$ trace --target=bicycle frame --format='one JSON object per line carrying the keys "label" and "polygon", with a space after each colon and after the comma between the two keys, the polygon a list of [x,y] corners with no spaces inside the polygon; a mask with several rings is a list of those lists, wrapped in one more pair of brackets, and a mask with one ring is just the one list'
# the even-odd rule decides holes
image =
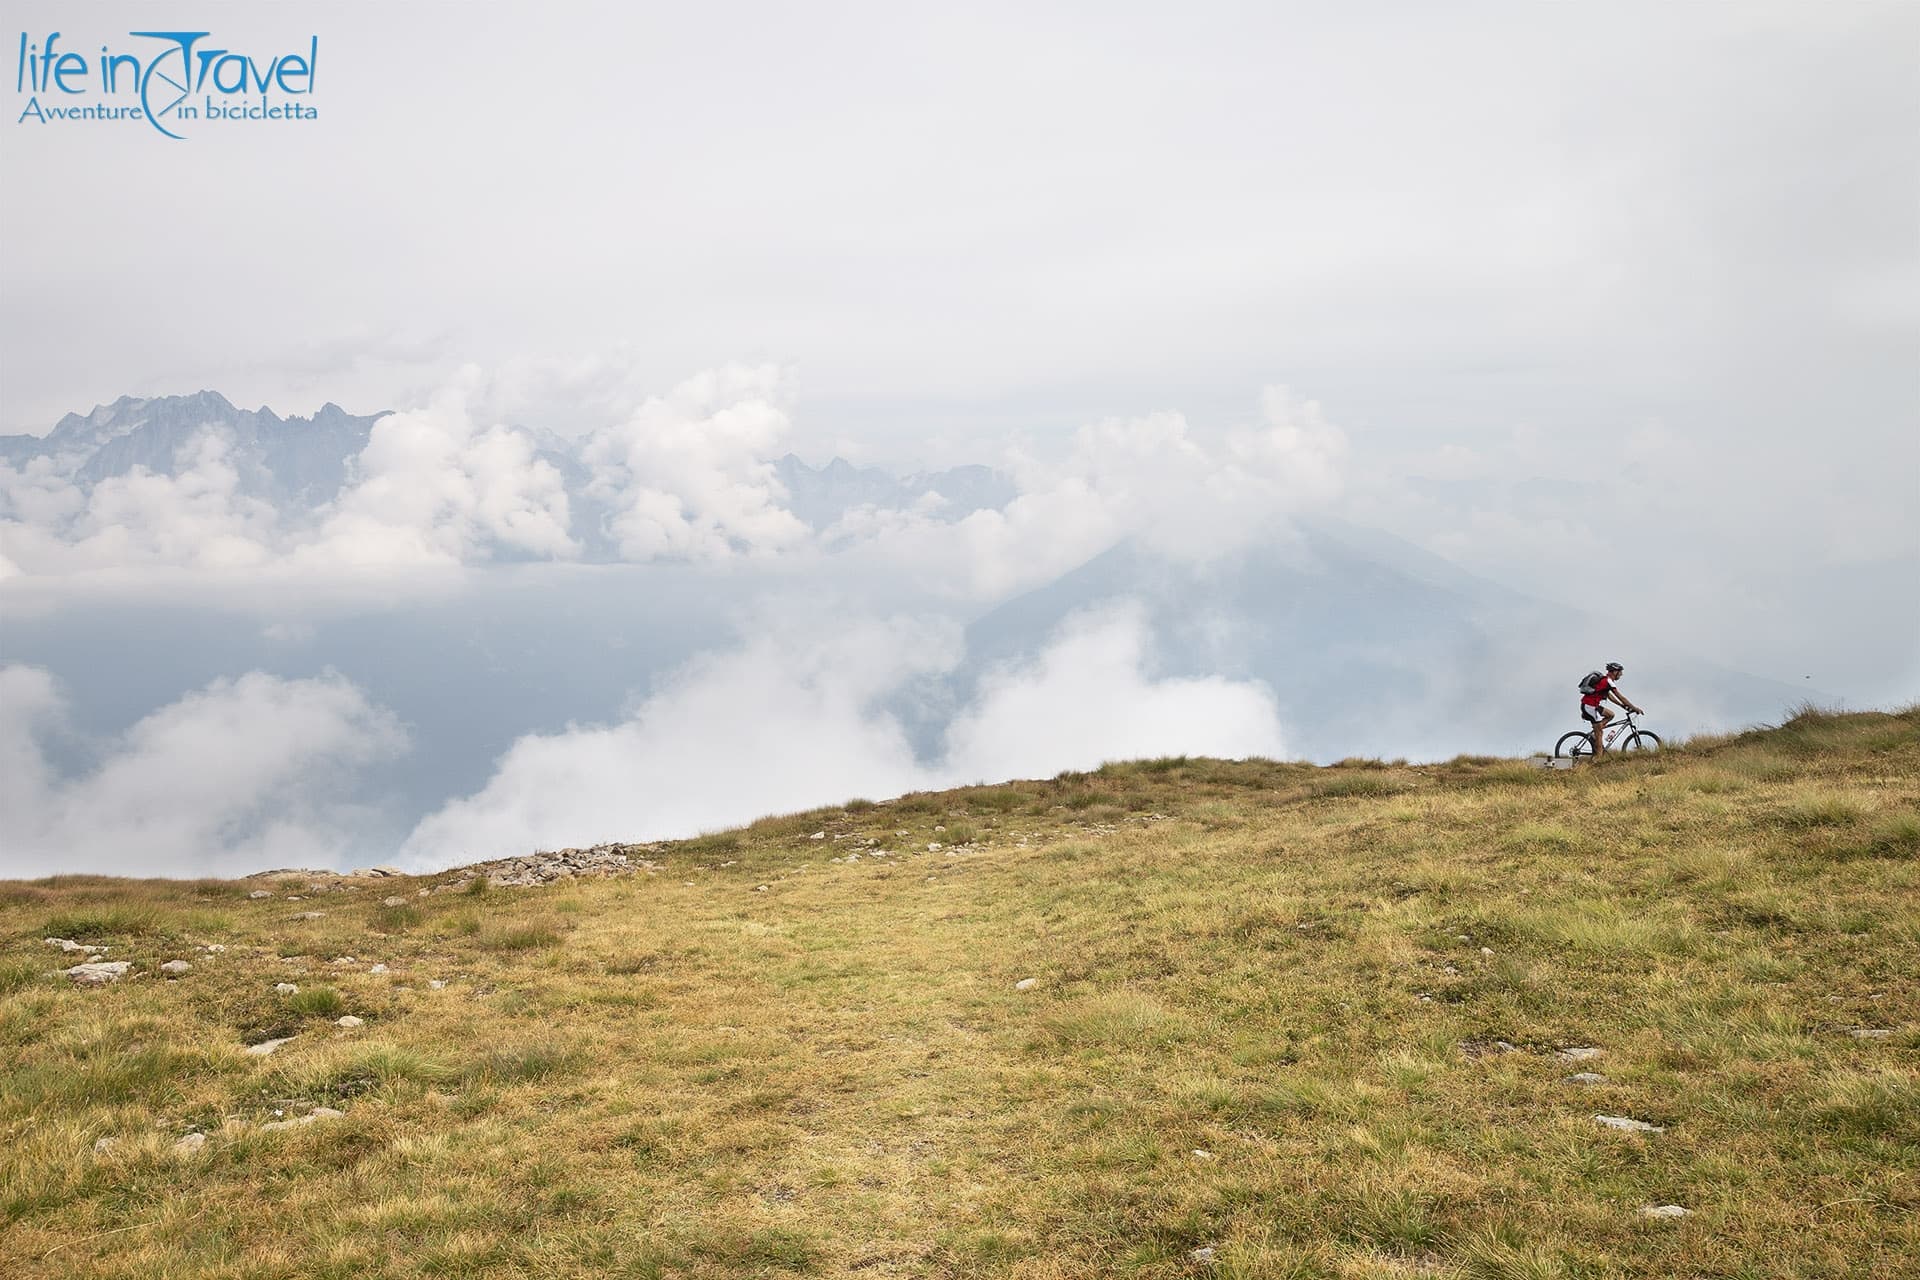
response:
{"label": "bicycle frame", "polygon": [[[1602,736],[1605,748],[1611,750],[1616,740],[1624,730],[1635,727],[1632,719],[1636,713],[1628,711],[1615,720],[1609,723]],[[1586,730],[1590,736],[1594,726],[1589,722],[1586,726]]]}

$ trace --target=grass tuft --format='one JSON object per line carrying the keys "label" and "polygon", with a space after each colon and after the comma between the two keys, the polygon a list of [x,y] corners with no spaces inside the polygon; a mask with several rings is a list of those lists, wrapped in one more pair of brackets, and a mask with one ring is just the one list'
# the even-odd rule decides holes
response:
{"label": "grass tuft", "polygon": [[335,1018],[346,1013],[348,1006],[346,999],[337,989],[329,986],[304,987],[287,999],[287,1006],[290,1012],[303,1016]]}

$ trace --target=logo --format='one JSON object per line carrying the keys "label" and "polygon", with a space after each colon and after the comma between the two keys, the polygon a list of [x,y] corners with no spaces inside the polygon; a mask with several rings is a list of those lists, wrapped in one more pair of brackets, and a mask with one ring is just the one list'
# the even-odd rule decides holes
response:
{"label": "logo", "polygon": [[205,123],[307,122],[318,119],[319,111],[312,103],[318,58],[318,36],[310,37],[304,49],[260,55],[218,46],[209,31],[151,31],[127,32],[131,44],[119,49],[102,43],[96,59],[62,46],[62,32],[51,32],[37,41],[26,32],[20,34],[15,93],[28,95],[15,123],[48,125],[83,122],[112,122],[149,125],[167,138],[181,140]]}

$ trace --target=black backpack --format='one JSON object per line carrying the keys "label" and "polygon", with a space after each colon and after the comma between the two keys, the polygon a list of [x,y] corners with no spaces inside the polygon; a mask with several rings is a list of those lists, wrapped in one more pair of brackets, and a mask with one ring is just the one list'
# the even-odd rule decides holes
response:
{"label": "black backpack", "polygon": [[1579,692],[1583,695],[1590,695],[1594,694],[1600,682],[1605,678],[1601,671],[1591,671],[1579,683]]}

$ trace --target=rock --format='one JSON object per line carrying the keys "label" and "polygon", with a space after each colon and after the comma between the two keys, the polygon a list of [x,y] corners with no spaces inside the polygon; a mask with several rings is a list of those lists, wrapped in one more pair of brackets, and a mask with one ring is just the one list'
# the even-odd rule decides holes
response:
{"label": "rock", "polygon": [[316,920],[324,917],[327,913],[323,911],[315,910],[311,910],[295,914],[291,919],[306,921]]}
{"label": "rock", "polygon": [[314,1109],[311,1113],[294,1119],[273,1121],[262,1124],[260,1128],[262,1132],[267,1132],[291,1129],[308,1125],[323,1119],[342,1118],[344,1113],[335,1109],[322,1106]]}
{"label": "rock", "polygon": [[431,889],[424,887],[416,891],[416,897],[426,897],[433,893]]}
{"label": "rock", "polygon": [[1679,1219],[1690,1215],[1692,1211],[1679,1205],[1669,1204],[1657,1206],[1644,1206],[1639,1211],[1641,1216],[1657,1219]]}
{"label": "rock", "polygon": [[1599,1073],[1587,1072],[1580,1072],[1565,1077],[1566,1082],[1584,1085],[1596,1085],[1605,1083],[1605,1077]]}
{"label": "rock", "polygon": [[398,867],[382,865],[374,867],[373,870],[376,874],[389,877],[402,875],[403,873]]}
{"label": "rock", "polygon": [[939,852],[944,846],[939,842],[929,842],[926,846],[927,852]]}
{"label": "rock", "polygon": [[447,985],[447,981],[438,979],[431,979],[427,982],[430,990],[443,990]]}
{"label": "rock", "polygon": [[98,953],[104,953],[108,948],[97,945],[80,943],[73,940],[49,937],[44,940],[46,944],[57,948],[64,953],[84,953],[91,957]]}
{"label": "rock", "polygon": [[1882,1028],[1866,1028],[1853,1028],[1848,1031],[1850,1037],[1861,1040],[1875,1040],[1888,1038],[1893,1035],[1892,1029]]}
{"label": "rock", "polygon": [[257,900],[270,899],[274,896],[272,892],[263,889],[250,892],[248,896],[250,900]]}
{"label": "rock", "polygon": [[295,1037],[288,1036],[265,1041],[246,1047],[244,1052],[250,1056],[266,1056],[272,1054]]}
{"label": "rock", "polygon": [[370,974],[377,975],[387,974],[389,970],[388,966],[383,963],[375,963],[368,971]]}
{"label": "rock", "polygon": [[1193,1149],[1190,1153],[1193,1158],[1202,1161],[1212,1161],[1214,1157],[1212,1152],[1202,1149]]}
{"label": "rock", "polygon": [[817,831],[808,838],[816,841],[825,839],[826,835],[825,831]]}
{"label": "rock", "polygon": [[335,1025],[342,1028],[351,1029],[360,1027],[364,1025],[364,1020],[358,1016],[350,1015],[345,1015],[335,1021]]}
{"label": "rock", "polygon": [[1665,1132],[1665,1127],[1627,1117],[1595,1114],[1593,1119],[1602,1126],[1624,1131],[1654,1133]]}
{"label": "rock", "polygon": [[132,968],[131,962],[121,961],[95,961],[76,965],[63,971],[65,976],[77,985],[94,986],[116,982]]}
{"label": "rock", "polygon": [[382,900],[381,906],[387,908],[396,908],[408,906],[410,902],[406,897],[397,896],[390,896]]}
{"label": "rock", "polygon": [[1190,1261],[1197,1264],[1210,1264],[1214,1260],[1216,1249],[1212,1246],[1203,1246],[1191,1250],[1189,1256]]}
{"label": "rock", "polygon": [[199,1132],[192,1132],[185,1135],[173,1144],[172,1150],[177,1155],[184,1155],[197,1153],[205,1147],[207,1141],[206,1134]]}
{"label": "rock", "polygon": [[229,950],[225,944],[205,944],[198,949],[210,954],[220,954]]}
{"label": "rock", "polygon": [[296,984],[288,982],[281,982],[276,984],[274,989],[278,994],[287,995],[297,994],[299,989]]}
{"label": "rock", "polygon": [[164,973],[177,976],[189,972],[193,967],[191,963],[182,959],[175,959],[166,962],[159,966],[160,970]]}
{"label": "rock", "polygon": [[1556,1057],[1564,1061],[1574,1062],[1587,1061],[1602,1056],[1603,1051],[1598,1048],[1589,1046],[1568,1048],[1557,1051]]}
{"label": "rock", "polygon": [[119,1140],[113,1136],[104,1136],[97,1139],[93,1145],[93,1152],[97,1155],[106,1154]]}
{"label": "rock", "polygon": [[357,963],[357,959],[349,955],[334,958],[328,963],[334,967],[349,967]]}
{"label": "rock", "polygon": [[765,892],[769,891],[769,886],[765,884],[762,884],[755,886],[755,891],[760,892]]}
{"label": "rock", "polygon": [[1480,949],[1480,954],[1484,957],[1490,957],[1495,954],[1492,948],[1482,946]]}
{"label": "rock", "polygon": [[1040,980],[1035,977],[1028,977],[1017,981],[1014,985],[1015,991],[1028,991],[1037,988],[1040,984]]}

